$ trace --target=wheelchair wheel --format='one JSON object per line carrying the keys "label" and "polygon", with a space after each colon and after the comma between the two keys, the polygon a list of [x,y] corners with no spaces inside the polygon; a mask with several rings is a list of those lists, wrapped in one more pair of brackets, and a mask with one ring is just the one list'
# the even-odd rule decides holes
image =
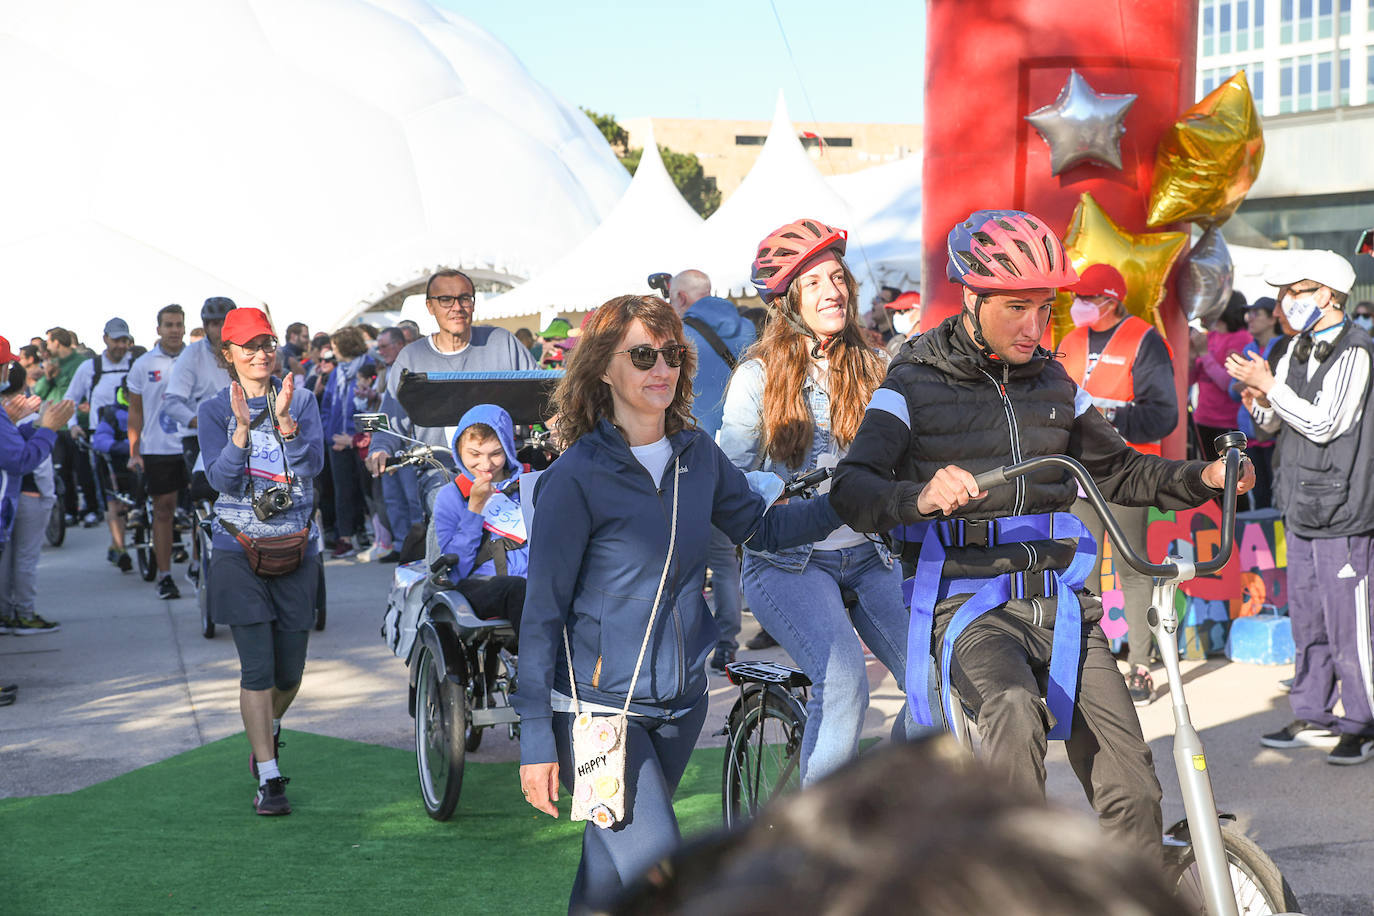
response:
{"label": "wheelchair wheel", "polygon": [[65,510],[60,496],[55,502],[50,513],[45,530],[45,536],[49,546],[58,547],[62,545],[65,539],[66,527]]}
{"label": "wheelchair wheel", "polygon": [[156,579],[157,565],[154,546],[152,542],[152,529],[145,521],[133,527],[133,539],[137,566],[141,578],[146,582],[152,582]]}
{"label": "wheelchair wheel", "polygon": [[800,755],[806,718],[804,709],[795,697],[785,691],[770,686],[761,693],[751,692],[738,702],[731,713],[723,772],[722,800],[724,821],[728,828],[754,818],[773,799],[800,788]]}
{"label": "wheelchair wheel", "polygon": [[209,599],[211,545],[209,536],[202,530],[198,528],[196,534],[200,547],[200,555],[196,586],[196,595],[200,617],[201,631],[204,638],[210,639],[215,636],[216,626],[211,617]]}
{"label": "wheelchair wheel", "polygon": [[[1299,904],[1291,888],[1274,863],[1260,847],[1246,836],[1223,824],[1221,833],[1238,911],[1243,916],[1259,916],[1299,911]],[[1205,898],[1193,846],[1168,847],[1165,854],[1170,856],[1166,869],[1180,899],[1191,913],[1205,914]]]}
{"label": "wheelchair wheel", "polygon": [[443,822],[452,816],[460,795],[465,759],[464,737],[468,721],[468,714],[465,691],[448,679],[428,645],[421,645],[416,662],[415,734],[418,775],[423,803],[429,816]]}

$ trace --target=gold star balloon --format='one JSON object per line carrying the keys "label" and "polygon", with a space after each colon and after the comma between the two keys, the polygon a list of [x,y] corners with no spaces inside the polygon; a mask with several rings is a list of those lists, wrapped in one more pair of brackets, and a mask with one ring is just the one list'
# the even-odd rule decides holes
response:
{"label": "gold star balloon", "polygon": [[1261,124],[1244,72],[1240,71],[1183,114],[1159,142],[1149,203],[1148,226],[1158,226],[1179,221],[1194,221],[1206,227],[1222,223],[1235,212],[1259,174],[1264,150]]}
{"label": "gold star balloon", "polygon": [[[1187,246],[1189,236],[1184,232],[1131,233],[1121,228],[1102,208],[1089,192],[1084,192],[1071,218],[1065,241],[1068,256],[1080,274],[1091,264],[1107,263],[1119,270],[1127,284],[1126,308],[1132,314],[1151,322],[1164,334],[1164,328],[1158,314],[1158,306],[1163,297],[1166,282],[1173,265]],[[1068,312],[1073,296],[1066,291],[1061,291],[1054,312],[1054,336],[1056,343],[1073,328]]]}

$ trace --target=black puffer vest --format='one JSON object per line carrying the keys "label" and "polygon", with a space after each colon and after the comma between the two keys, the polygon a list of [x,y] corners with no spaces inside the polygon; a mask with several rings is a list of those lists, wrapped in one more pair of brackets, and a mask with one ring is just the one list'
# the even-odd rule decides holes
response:
{"label": "black puffer vest", "polygon": [[[1316,443],[1302,435],[1298,429],[1285,423],[1278,436],[1278,461],[1275,476],[1276,503],[1290,531],[1305,538],[1330,538],[1364,534],[1374,530],[1374,431],[1374,413],[1368,401],[1370,386],[1354,394],[1366,402],[1362,416],[1350,429],[1326,443]],[[1286,382],[1296,395],[1307,401],[1316,402],[1326,377],[1350,348],[1362,348],[1374,354],[1369,335],[1360,327],[1348,323],[1329,356],[1305,380],[1306,368],[1292,359],[1293,348],[1289,349],[1290,361]]]}
{"label": "black puffer vest", "polygon": [[[1016,367],[987,356],[974,344],[956,314],[902,348],[890,368],[888,378],[906,398],[911,428],[907,467],[898,470],[898,478],[925,484],[942,467],[953,463],[975,474],[1030,457],[1068,452],[1075,411],[1076,384],[1048,350],[1040,347],[1028,363]],[[997,487],[984,499],[965,506],[959,517],[978,520],[1055,511],[1069,511],[1076,497],[1076,485],[1066,473],[1054,469],[1017,479],[1015,486]]]}

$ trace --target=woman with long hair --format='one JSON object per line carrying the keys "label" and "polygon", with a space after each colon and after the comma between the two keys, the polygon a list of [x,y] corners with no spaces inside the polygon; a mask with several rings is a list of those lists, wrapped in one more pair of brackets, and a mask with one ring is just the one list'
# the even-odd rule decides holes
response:
{"label": "woman with long hair", "polygon": [[[778,228],[761,242],[753,271],[754,282],[771,313],[762,337],[743,357],[727,392],[719,445],[740,469],[770,471],[782,477],[834,465],[843,457],[886,370],[883,358],[865,343],[857,312],[857,283],[843,259],[846,233],[813,220],[801,220]],[[909,615],[902,597],[900,566],[882,543],[845,526],[814,542],[779,551],[745,544],[743,588],[756,618],[813,681],[801,758],[803,783],[810,783],[839,767],[856,753],[869,698],[863,641],[902,684],[904,679]],[[894,735],[904,735],[908,719],[904,713],[894,725]]]}
{"label": "woman with long hair", "polygon": [[712,525],[737,542],[772,551],[822,538],[839,524],[826,497],[773,508],[691,418],[692,377],[697,355],[686,345],[681,320],[668,303],[655,297],[623,296],[603,304],[589,320],[554,395],[557,433],[567,449],[534,484],[528,579],[521,624],[520,683],[513,702],[521,716],[521,786],[530,805],[555,817],[559,783],[572,793],[578,774],[600,766],[596,758],[573,759],[573,726],[606,728],[593,714],[627,715],[624,773],[596,779],[595,792],[624,793],[623,818],[597,816],[592,786],[578,783],[573,806],[592,806],[569,908],[604,907],[619,889],[671,850],[680,837],[670,801],[706,718],[708,703],[705,663],[718,638],[718,628],[702,596]]}
{"label": "woman with long hair", "polygon": [[253,806],[259,815],[291,814],[279,761],[280,721],[300,688],[310,629],[313,625],[319,575],[315,560],[313,480],[323,467],[323,438],[317,402],[308,390],[296,387],[290,373],[281,381],[274,376],[277,338],[264,312],[253,308],[236,308],[225,318],[219,355],[228,367],[231,383],[199,406],[197,430],[208,481],[217,493],[210,568],[210,605],[213,622],[230,627],[240,662],[240,709],[250,747],[250,769],[258,784]]}

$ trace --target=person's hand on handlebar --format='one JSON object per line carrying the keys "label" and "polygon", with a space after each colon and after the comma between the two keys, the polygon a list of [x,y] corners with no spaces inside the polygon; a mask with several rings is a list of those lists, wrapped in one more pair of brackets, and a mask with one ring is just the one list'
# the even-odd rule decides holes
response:
{"label": "person's hand on handlebar", "polygon": [[390,455],[386,450],[373,446],[364,460],[365,469],[374,477],[378,477],[386,471],[386,462]]}
{"label": "person's hand on handlebar", "polygon": [[[1225,459],[1221,458],[1207,465],[1202,474],[1202,481],[1208,486],[1218,490],[1223,490],[1225,482]],[[1256,480],[1256,476],[1253,464],[1247,456],[1242,456],[1241,471],[1237,488],[1237,495],[1243,495],[1253,489]]]}
{"label": "person's hand on handlebar", "polygon": [[980,492],[976,485],[973,474],[955,465],[950,465],[940,469],[919,493],[916,503],[917,511],[923,516],[930,516],[938,512],[947,516],[952,514],[972,500],[984,497],[986,493]]}
{"label": "person's hand on handlebar", "polygon": [[536,809],[557,819],[558,812],[555,806],[559,796],[559,766],[557,762],[521,765],[519,772],[522,791],[526,801]]}

